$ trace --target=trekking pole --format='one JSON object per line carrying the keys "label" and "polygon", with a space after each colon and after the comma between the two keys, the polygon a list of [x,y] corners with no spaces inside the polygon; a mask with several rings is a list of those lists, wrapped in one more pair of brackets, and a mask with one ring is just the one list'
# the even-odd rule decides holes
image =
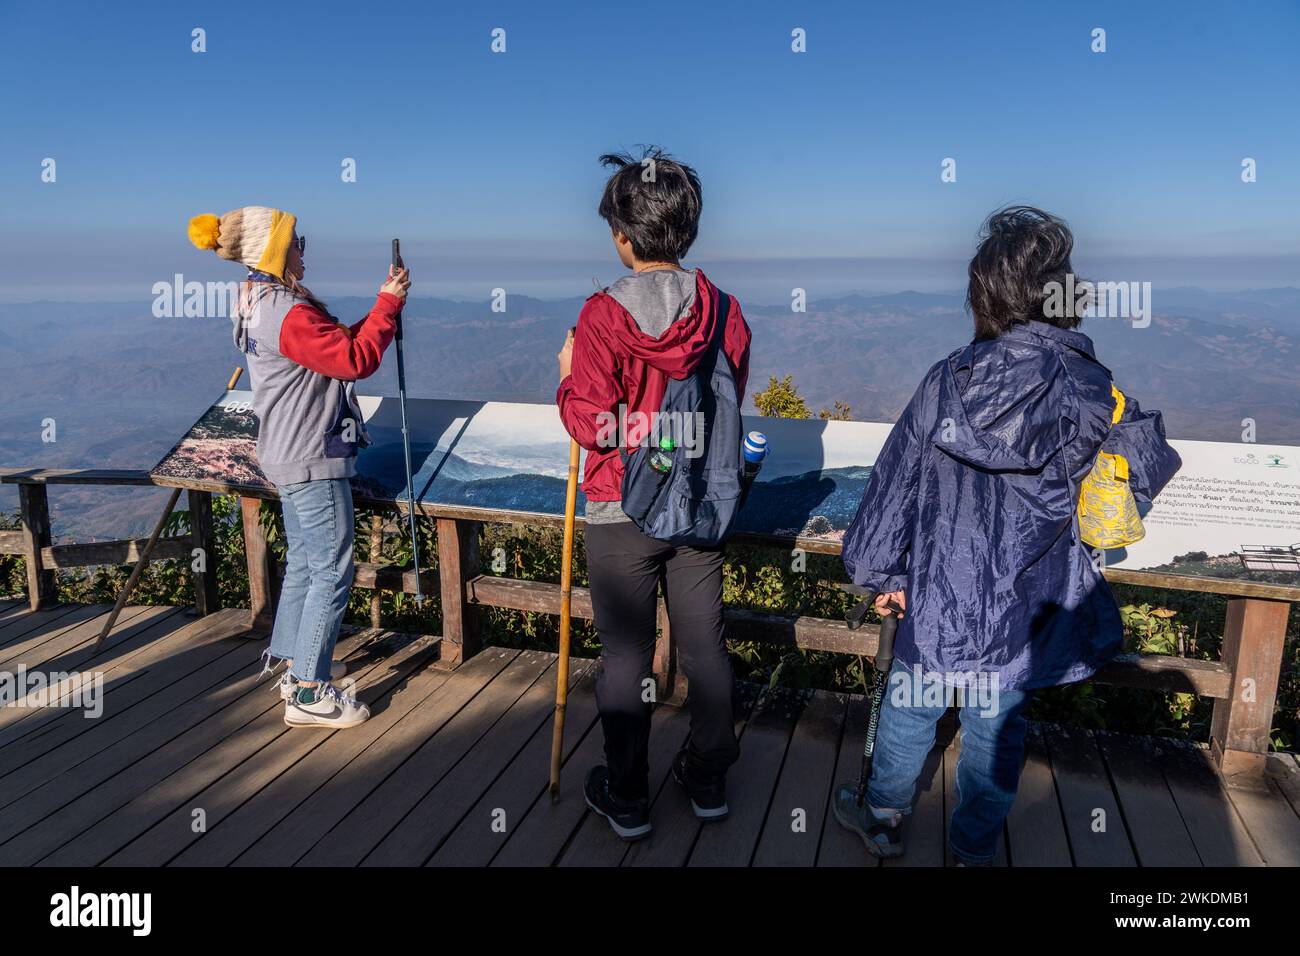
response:
{"label": "trekking pole", "polygon": [[[874,671],[872,697],[860,775],[856,792],[857,807],[864,804],[868,782],[871,774],[874,749],[888,675],[892,664],[894,643],[898,624],[897,614],[892,610],[882,617],[879,633],[878,648],[874,660]],[[850,631],[861,627],[866,614],[874,604],[877,592],[859,589],[855,586],[843,586],[846,591],[862,594],[861,600],[848,612],[847,621]]]}
{"label": "trekking pole", "polygon": [[[420,576],[419,549],[413,483],[411,447],[408,424],[403,345],[402,317],[399,310],[396,320],[395,340],[399,399],[404,456],[406,491],[408,503],[408,522],[412,543],[412,561],[415,578],[415,591],[414,598],[417,605],[422,605],[424,598]],[[399,240],[394,238],[392,242],[392,271],[394,275],[402,266]]]}
{"label": "trekking pole", "polygon": [[550,768],[550,795],[553,803],[559,799],[560,776],[569,675],[572,574],[577,485],[581,450],[576,440],[571,439],[570,445],[565,507],[563,545],[562,549],[560,627],[556,698]]}

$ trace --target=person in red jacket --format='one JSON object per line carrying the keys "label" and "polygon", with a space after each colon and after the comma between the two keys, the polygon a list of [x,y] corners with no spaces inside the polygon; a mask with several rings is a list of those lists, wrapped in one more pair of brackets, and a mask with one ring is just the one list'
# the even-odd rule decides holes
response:
{"label": "person in red jacket", "polygon": [[733,717],[734,679],[722,632],[723,550],[677,547],[646,537],[620,508],[623,465],[619,452],[645,443],[662,402],[668,380],[688,377],[706,354],[720,323],[739,398],[743,397],[748,373],[750,333],[735,297],[723,296],[699,269],[684,269],[680,262],[696,238],[702,203],[700,182],[693,169],[652,148],[639,161],[627,155],[605,155],[600,162],[613,168],[597,211],[609,226],[619,259],[632,273],[589,298],[558,356],[561,378],[556,400],[566,430],[587,452],[582,486],[586,498],[585,539],[594,622],[603,647],[596,691],[605,742],[606,764],[590,770],[585,788],[587,802],[624,840],[640,839],[650,833],[648,746],[654,683],[652,670],[656,628],[657,588],[662,585],[673,635],[690,688],[691,742],[673,760],[672,776],[687,790],[698,818],[713,821],[726,817],[725,773],[739,756]]}
{"label": "person in red jacket", "polygon": [[368,719],[368,707],[335,687],[346,668],[331,658],[347,606],[353,574],[353,502],[349,480],[355,473],[355,455],[368,441],[352,383],[375,373],[396,331],[396,323],[410,284],[406,269],[388,274],[367,317],[350,326],[339,323],[303,284],[306,238],[298,234],[294,214],[262,206],[245,206],[218,217],[209,213],[191,219],[189,234],[195,245],[249,268],[232,316],[234,340],[247,362],[259,429],[257,451],[261,471],[278,487],[288,552],[266,664],[287,662],[279,686],[288,726],[346,728]]}

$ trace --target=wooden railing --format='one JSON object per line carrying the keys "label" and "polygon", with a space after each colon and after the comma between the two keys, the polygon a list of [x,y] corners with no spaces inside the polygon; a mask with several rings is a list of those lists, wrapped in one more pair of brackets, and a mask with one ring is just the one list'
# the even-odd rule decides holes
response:
{"label": "wooden railing", "polygon": [[[1290,602],[1300,601],[1300,587],[1106,568],[1105,575],[1111,582],[1221,594],[1229,597],[1220,662],[1161,655],[1122,654],[1095,674],[1095,681],[1157,691],[1189,693],[1214,700],[1211,727],[1211,752],[1225,777],[1253,778],[1263,773],[1280,675]],[[84,545],[52,545],[46,487],[60,484],[163,485],[188,489],[193,531],[191,536],[159,539],[154,558],[188,558],[196,548],[215,556],[211,495],[217,493],[239,494],[250,592],[250,629],[268,633],[273,619],[276,572],[259,518],[260,496],[241,489],[209,483],[151,480],[147,473],[125,471],[0,470],[0,482],[18,485],[22,530],[0,533],[0,551],[25,557],[30,607],[36,611],[55,602],[55,572],[61,568],[131,562],[138,557],[143,541],[126,540]],[[557,584],[482,574],[477,545],[483,523],[498,523],[558,527],[561,519],[549,515],[421,505],[417,514],[436,523],[438,569],[422,571],[421,590],[440,597],[443,622],[441,663],[454,667],[483,647],[477,607],[484,606],[558,615],[561,600]],[[730,608],[724,611],[729,635],[779,646],[874,657],[879,629],[871,624],[853,632],[840,620]],[[661,701],[681,701],[687,689],[679,673],[666,610],[661,600],[654,669]],[[379,591],[415,592],[415,573],[380,561],[358,563],[354,586],[373,590],[372,623],[378,627]],[[794,537],[738,535],[736,539],[763,546],[837,554],[838,542]],[[193,572],[198,613],[205,614],[217,609],[216,566],[211,562]],[[588,590],[574,588],[571,613],[585,620],[593,616]],[[371,554],[381,554],[386,531],[383,522],[376,518],[370,533]],[[392,509],[394,503],[357,498],[357,505]]]}

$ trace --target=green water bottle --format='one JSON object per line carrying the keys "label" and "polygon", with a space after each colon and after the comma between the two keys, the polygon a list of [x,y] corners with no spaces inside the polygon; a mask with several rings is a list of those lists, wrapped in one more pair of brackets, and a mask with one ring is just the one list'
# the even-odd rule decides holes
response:
{"label": "green water bottle", "polygon": [[673,464],[671,455],[676,446],[671,437],[665,436],[660,439],[658,448],[649,455],[649,465],[658,472],[665,474],[671,471]]}

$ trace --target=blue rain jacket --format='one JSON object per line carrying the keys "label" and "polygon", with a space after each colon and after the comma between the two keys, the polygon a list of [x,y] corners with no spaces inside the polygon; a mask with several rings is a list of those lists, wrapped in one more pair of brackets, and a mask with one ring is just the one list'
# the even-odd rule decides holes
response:
{"label": "blue rain jacket", "polygon": [[843,560],[853,582],[883,591],[905,590],[907,607],[896,638],[895,661],[941,675],[995,673],[1001,689],[1029,689],[1083,680],[1122,649],[1122,631],[1117,605],[1086,544],[1079,542],[1076,515],[1079,487],[1100,450],[1121,454],[1129,461],[1130,485],[1140,503],[1150,501],[1182,465],[1177,453],[1167,444],[1160,412],[1144,412],[1128,394],[1123,419],[1112,427],[1111,373],[1096,360],[1091,340],[1084,334],[1035,321],[1016,325],[997,339],[973,342],[932,366],[883,446],[843,545]]}

